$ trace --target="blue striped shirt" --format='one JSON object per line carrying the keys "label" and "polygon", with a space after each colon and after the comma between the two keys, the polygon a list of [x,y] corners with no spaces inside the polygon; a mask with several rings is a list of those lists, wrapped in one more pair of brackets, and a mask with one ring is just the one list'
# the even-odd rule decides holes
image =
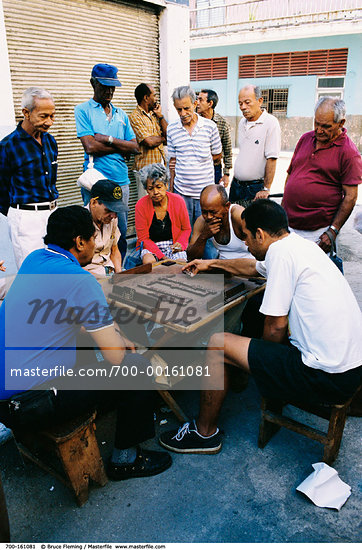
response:
{"label": "blue striped shirt", "polygon": [[58,150],[56,142],[53,136],[46,132],[42,134],[42,145],[23,129],[20,122],[15,130],[0,142],[0,212],[7,216],[9,205],[16,204],[38,203],[50,201],[58,198],[59,194],[56,188],[57,166],[57,158]]}
{"label": "blue striped shirt", "polygon": [[180,120],[169,124],[167,130],[167,145],[169,158],[176,157],[176,166],[174,184],[175,190],[184,195],[193,197],[198,199],[203,188],[208,185],[214,183],[214,168],[212,156],[221,153],[222,147],[218,130],[216,124],[211,120],[198,116],[198,120],[191,134],[184,128]]}

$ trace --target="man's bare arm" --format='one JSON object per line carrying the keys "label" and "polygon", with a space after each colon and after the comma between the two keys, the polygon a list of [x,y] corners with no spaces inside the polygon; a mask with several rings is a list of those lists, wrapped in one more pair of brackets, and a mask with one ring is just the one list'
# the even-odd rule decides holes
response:
{"label": "man's bare arm", "polygon": [[173,192],[174,182],[175,175],[176,157],[171,157],[169,161],[170,180],[170,192]]}
{"label": "man's bare arm", "polygon": [[212,155],[213,161],[214,163],[220,160],[221,160],[222,156],[222,152],[221,152],[218,154]]}
{"label": "man's bare arm", "polygon": [[136,139],[128,140],[122,140],[117,138],[113,138],[111,145],[109,142],[109,136],[97,133],[96,133],[94,137],[99,142],[104,145],[109,144],[110,148],[113,149],[113,153],[117,152],[123,154],[139,154],[139,146]]}
{"label": "man's bare arm", "polygon": [[129,141],[125,140],[121,140],[117,138],[113,138],[113,143],[108,143],[109,136],[101,134],[96,134],[93,136],[82,136],[80,139],[85,151],[88,155],[104,156],[110,154],[118,153],[125,154],[135,154],[139,153],[139,147],[135,138]]}
{"label": "man's bare arm", "polygon": [[186,271],[193,275],[195,275],[200,272],[206,272],[215,269],[219,269],[233,275],[238,275],[246,277],[261,277],[260,273],[256,269],[256,259],[239,258],[241,259],[220,260],[216,259],[210,260],[194,260],[182,268],[182,271]]}
{"label": "man's bare arm", "polygon": [[220,231],[221,225],[221,220],[215,220],[214,222],[206,223],[202,216],[199,216],[195,222],[192,234],[189,245],[186,251],[188,260],[190,261],[197,258],[202,258],[207,240]]}
{"label": "man's bare arm", "polygon": [[[358,185],[349,186],[351,185],[343,185],[344,197],[336,214],[332,223],[331,224],[339,231],[345,223],[349,217],[356,203],[358,194]],[[320,236],[319,245],[325,252],[330,252],[332,244],[327,234],[324,233]]]}
{"label": "man's bare arm", "polygon": [[121,272],[122,266],[122,257],[118,247],[117,243],[112,246],[110,257],[115,269],[116,274],[117,273]]}
{"label": "man's bare arm", "polygon": [[147,148],[152,149],[157,147],[162,144],[166,143],[166,138],[162,136],[150,136],[146,138],[140,143],[143,145]]}
{"label": "man's bare arm", "polygon": [[161,106],[159,103],[153,110],[153,112],[156,116],[158,119],[163,137],[167,138],[166,137],[166,135],[168,123],[167,121],[162,114],[162,111]]}
{"label": "man's bare arm", "polygon": [[264,322],[263,339],[268,341],[280,343],[286,343],[288,336],[288,316],[266,316]]}
{"label": "man's bare arm", "polygon": [[262,198],[268,198],[271,186],[275,175],[277,159],[275,158],[269,158],[266,162],[264,178],[264,187],[268,188],[269,191],[263,190],[259,191],[256,195],[254,200]]}
{"label": "man's bare arm", "polygon": [[119,365],[123,359],[125,354],[125,351],[128,347],[128,342],[121,337],[116,331],[114,326],[110,326],[99,330],[95,331],[89,333],[102,353],[105,359],[113,365]]}

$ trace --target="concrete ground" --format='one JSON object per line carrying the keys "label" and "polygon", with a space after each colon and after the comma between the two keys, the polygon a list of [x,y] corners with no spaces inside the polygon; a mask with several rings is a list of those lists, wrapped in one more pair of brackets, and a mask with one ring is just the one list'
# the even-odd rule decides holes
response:
{"label": "concrete ground", "polygon": [[[260,411],[260,398],[252,380],[248,387],[243,393],[230,393],[222,410],[220,426],[225,432],[222,452],[217,455],[173,455],[173,465],[169,470],[155,477],[108,483],[104,488],[92,487],[88,502],[81,508],[77,508],[69,491],[61,483],[32,464],[22,468],[5,445],[0,450],[0,464],[11,524],[12,542],[99,542],[198,543],[202,542],[277,543],[287,542],[310,543],[361,542],[361,419],[348,417],[339,455],[333,466],[342,480],[351,486],[352,494],[340,511],[317,507],[295,488],[312,472],[312,464],[322,460],[322,448],[320,444],[283,428],[263,450],[258,449],[257,440]],[[362,206],[361,193],[359,203],[340,236],[340,254],[344,260],[345,274],[362,309],[361,263],[362,259],[362,235],[353,229],[353,216]],[[114,417],[109,415],[99,419],[96,432],[104,458],[111,452]],[[177,391],[174,396],[191,419],[198,412],[198,393],[189,391]],[[0,256],[5,259],[10,273],[15,270],[8,240],[5,219],[0,216]],[[156,425],[157,432],[177,426],[177,421],[171,413],[158,410]],[[280,161],[273,192],[282,191],[289,154],[285,154]],[[308,415],[289,408],[296,418],[303,421]],[[146,443],[149,448],[158,448],[155,440]],[[320,419],[316,424],[323,428],[327,422]],[[165,419],[167,424],[159,425]]]}

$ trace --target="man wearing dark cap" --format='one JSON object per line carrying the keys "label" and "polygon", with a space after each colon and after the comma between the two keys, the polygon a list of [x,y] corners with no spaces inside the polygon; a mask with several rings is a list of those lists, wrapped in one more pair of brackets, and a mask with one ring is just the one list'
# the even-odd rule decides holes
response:
{"label": "man wearing dark cap", "polygon": [[120,235],[117,222],[117,215],[126,212],[127,208],[122,201],[122,187],[118,185],[110,180],[100,180],[92,186],[90,201],[86,207],[91,213],[95,229],[95,252],[91,262],[84,267],[96,276],[104,276],[115,272],[117,273],[121,271],[122,261],[122,257],[117,245]]}
{"label": "man wearing dark cap", "polygon": [[[122,201],[127,207],[129,195],[129,183],[128,170],[124,157],[131,154],[138,154],[139,148],[135,136],[126,113],[121,109],[114,106],[111,102],[116,87],[122,86],[117,77],[118,68],[108,64],[98,64],[93,67],[90,82],[94,91],[93,98],[75,107],[75,115],[77,134],[81,141],[85,151],[84,171],[88,166],[90,154],[94,157],[94,167],[108,179],[114,182],[122,188]],[[127,211],[118,214],[118,225],[121,235],[119,245],[122,256],[126,253]],[[90,193],[82,189],[84,204],[88,203],[90,199]]]}

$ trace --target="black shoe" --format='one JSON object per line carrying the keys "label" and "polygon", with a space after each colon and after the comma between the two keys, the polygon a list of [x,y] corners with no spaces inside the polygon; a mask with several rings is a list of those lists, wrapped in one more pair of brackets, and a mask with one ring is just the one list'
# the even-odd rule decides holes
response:
{"label": "black shoe", "polygon": [[218,428],[216,433],[208,438],[198,434],[195,420],[190,423],[185,423],[177,432],[173,431],[169,431],[162,434],[159,439],[160,444],[167,449],[179,453],[212,454],[220,452],[222,445],[220,432]]}
{"label": "black shoe", "polygon": [[146,477],[156,475],[164,471],[170,467],[172,463],[172,458],[168,453],[164,452],[141,449],[142,448],[137,447],[137,456],[134,462],[130,463],[119,463],[110,462],[107,469],[107,473],[109,478],[116,481],[137,477]]}

